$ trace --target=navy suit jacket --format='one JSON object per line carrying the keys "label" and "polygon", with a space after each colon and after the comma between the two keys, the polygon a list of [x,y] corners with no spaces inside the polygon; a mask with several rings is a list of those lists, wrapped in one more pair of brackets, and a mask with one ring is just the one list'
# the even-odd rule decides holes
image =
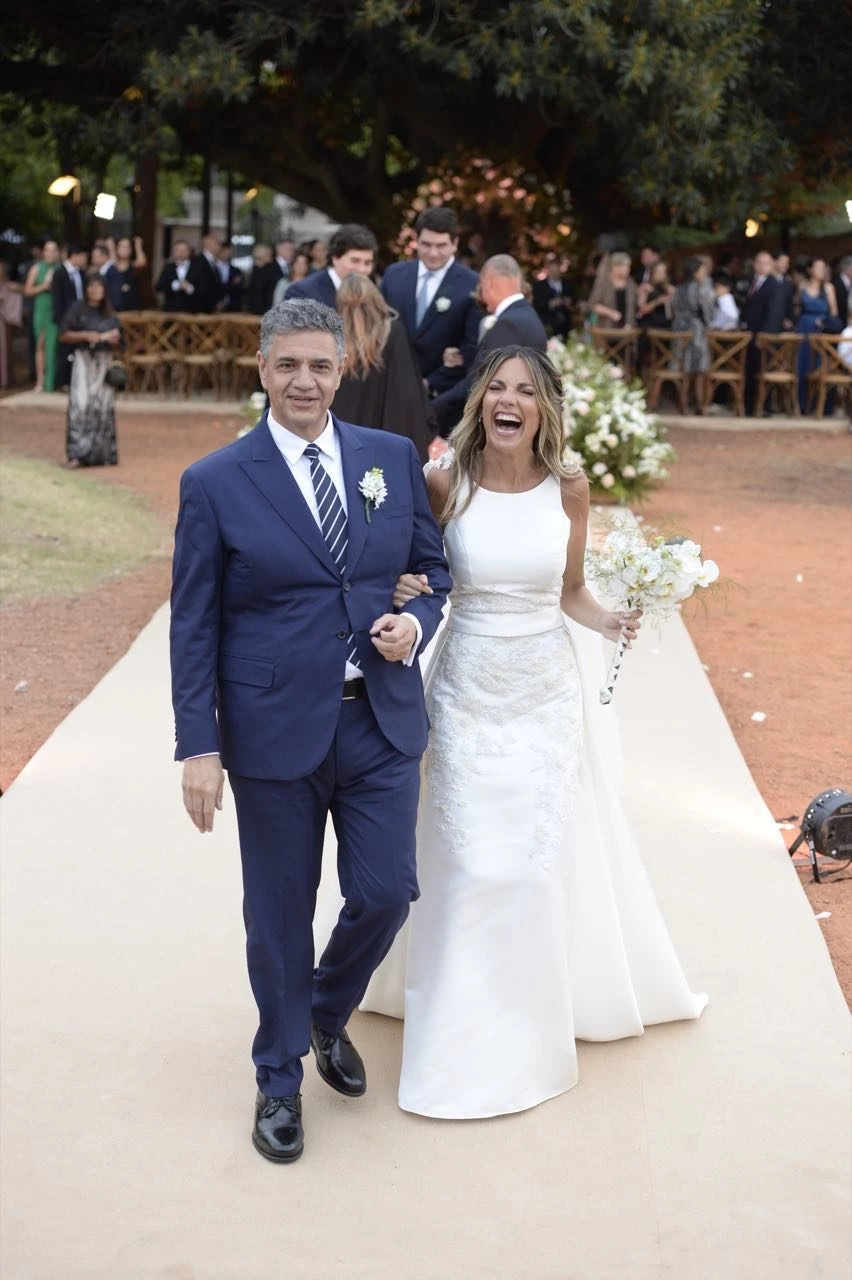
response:
{"label": "navy suit jacket", "polygon": [[[478,284],[478,274],[456,261],[452,263],[423,318],[419,329],[416,324],[416,295],[419,259],[390,265],[383,278],[381,288],[386,301],[396,310],[411,339],[421,376],[427,381],[432,392],[437,395],[464,378],[476,350],[479,325],[484,314],[472,296]],[[448,368],[443,365],[443,351],[449,347],[458,348],[465,360],[465,367]],[[439,299],[449,301],[449,307],[437,306]]]}
{"label": "navy suit jacket", "polygon": [[777,333],[782,329],[785,310],[785,294],[782,285],[772,276],[768,276],[758,290],[749,297],[747,296],[740,313],[741,325],[754,333],[762,332]]}
{"label": "navy suit jacket", "polygon": [[431,407],[438,423],[440,434],[447,437],[462,417],[465,402],[475,380],[477,371],[485,357],[492,351],[500,347],[517,346],[531,347],[545,353],[547,348],[547,335],[543,325],[534,308],[524,299],[519,299],[506,308],[491,328],[486,331],[478,348],[472,369],[465,379],[431,402]]}
{"label": "navy suit jacket", "polygon": [[308,276],[303,280],[292,283],[287,290],[285,295],[286,299],[308,298],[316,300],[336,310],[336,289],[327,269],[323,269]]}
{"label": "navy suit jacket", "polygon": [[[432,514],[422,470],[413,444],[402,437],[335,420],[347,496],[349,541],[346,568],[342,577],[289,468],[276,446],[265,418],[246,436],[193,464],[183,475],[174,554],[171,629],[172,688],[176,725],[176,759],[220,751],[224,767],[241,776],[292,780],[313,772],[328,755],[339,718],[348,636],[354,634],[372,708],[384,737],[403,754],[416,757],[425,750],[428,726],[419,667],[387,662],[372,645],[368,630],[380,615],[393,611],[392,591],[401,573],[426,573],[433,591],[405,606],[421,623],[424,647],[434,636],[451,583],[440,530]],[[382,468],[388,496],[368,520],[358,482],[374,465]]]}

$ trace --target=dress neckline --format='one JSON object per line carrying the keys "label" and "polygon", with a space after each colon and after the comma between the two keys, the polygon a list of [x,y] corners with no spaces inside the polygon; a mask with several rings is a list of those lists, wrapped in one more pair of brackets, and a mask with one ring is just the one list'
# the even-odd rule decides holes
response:
{"label": "dress neckline", "polygon": [[494,490],[480,484],[476,485],[476,490],[481,491],[499,496],[514,497],[522,496],[535,492],[543,486],[552,477],[549,472],[538,484],[529,489],[517,491],[502,491]]}

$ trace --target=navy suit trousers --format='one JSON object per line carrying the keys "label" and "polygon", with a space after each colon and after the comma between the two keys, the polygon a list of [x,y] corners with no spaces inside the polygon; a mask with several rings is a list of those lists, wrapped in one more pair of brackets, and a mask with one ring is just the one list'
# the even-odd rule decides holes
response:
{"label": "navy suit trousers", "polygon": [[[400,754],[381,733],[367,699],[343,701],[332,748],[317,770],[291,782],[229,775],[239,822],[249,977],[261,1020],[253,1047],[258,1087],[269,1097],[287,1096],[299,1091],[303,1075],[301,1058],[309,1052],[311,1021],[332,1034],[343,1028],[364,994],[372,973],[387,953],[418,894],[415,854],[416,821],[419,797],[420,758]],[[330,812],[338,842],[338,874],[345,907],[315,971],[312,923],[320,878],[324,833]]]}

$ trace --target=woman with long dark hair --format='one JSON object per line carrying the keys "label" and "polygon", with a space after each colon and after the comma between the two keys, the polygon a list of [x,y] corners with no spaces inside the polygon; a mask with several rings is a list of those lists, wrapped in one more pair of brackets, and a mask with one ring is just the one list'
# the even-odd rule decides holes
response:
{"label": "woman with long dark hair", "polygon": [[121,329],[108,299],[103,278],[98,274],[91,274],[86,278],[84,298],[70,306],[61,323],[62,340],[74,348],[68,407],[66,449],[68,467],[114,465],[118,462],[114,405],[115,392],[110,380],[110,371],[122,339]]}
{"label": "woman with long dark hair", "polygon": [[337,292],[337,309],[343,321],[347,360],[346,369],[332,406],[334,412],[344,420],[406,436],[414,443],[422,463],[427,460],[430,440],[425,393],[406,331],[375,285],[365,275],[350,275],[342,281]]}

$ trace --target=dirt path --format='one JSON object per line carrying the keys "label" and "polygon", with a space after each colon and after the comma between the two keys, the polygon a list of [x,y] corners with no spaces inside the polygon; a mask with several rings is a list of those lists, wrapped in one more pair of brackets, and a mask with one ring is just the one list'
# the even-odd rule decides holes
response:
{"label": "dirt path", "polygon": [[[695,612],[686,620],[735,735],[769,808],[778,820],[801,814],[811,797],[829,785],[852,785],[849,727],[852,722],[852,686],[848,674],[852,618],[852,437],[811,432],[743,433],[673,430],[670,435],[679,455],[671,480],[640,513],[669,532],[689,533],[720,563],[728,586],[707,617]],[[79,598],[46,601],[0,610],[3,662],[0,677],[0,782],[5,787],[66,713],[107,672],[168,593],[169,564],[165,558]],[[232,439],[238,420],[139,414],[120,422],[121,466],[96,478],[141,491],[168,523],[175,517],[178,475],[189,462]],[[805,889],[816,910],[833,913],[822,926],[847,998],[852,999],[852,868],[838,879]],[[63,460],[63,417],[0,408],[0,447],[50,460]],[[25,693],[12,692],[21,680],[29,681]],[[732,892],[736,892],[736,866],[731,864]]]}

